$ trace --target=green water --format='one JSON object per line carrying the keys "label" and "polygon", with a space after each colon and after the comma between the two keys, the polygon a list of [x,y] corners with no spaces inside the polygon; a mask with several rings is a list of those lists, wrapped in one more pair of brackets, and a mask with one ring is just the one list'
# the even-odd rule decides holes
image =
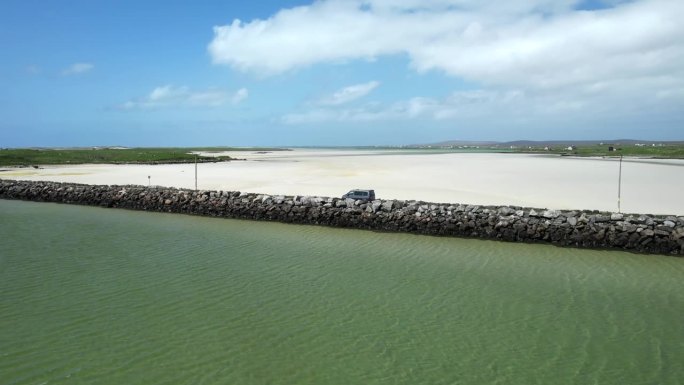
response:
{"label": "green water", "polygon": [[0,384],[593,384],[681,384],[684,377],[684,259],[621,253],[371,232],[0,200]]}

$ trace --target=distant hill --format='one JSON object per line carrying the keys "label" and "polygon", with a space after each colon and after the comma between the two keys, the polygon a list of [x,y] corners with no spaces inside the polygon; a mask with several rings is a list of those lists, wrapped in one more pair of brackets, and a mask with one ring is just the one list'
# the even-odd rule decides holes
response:
{"label": "distant hill", "polygon": [[505,147],[534,147],[557,146],[579,146],[608,145],[634,145],[639,144],[650,145],[654,144],[673,145],[684,145],[684,141],[658,141],[646,140],[624,139],[613,139],[609,140],[549,140],[543,141],[521,140],[503,142],[491,141],[462,141],[456,140],[418,145],[413,145],[417,147],[429,147],[472,146]]}

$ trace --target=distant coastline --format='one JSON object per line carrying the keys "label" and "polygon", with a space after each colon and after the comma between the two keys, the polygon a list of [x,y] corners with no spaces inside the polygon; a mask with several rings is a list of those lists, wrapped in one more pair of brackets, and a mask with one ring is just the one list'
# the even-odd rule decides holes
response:
{"label": "distant coastline", "polygon": [[45,165],[59,165],[64,164],[68,165],[85,164],[165,164],[223,162],[240,159],[220,154],[229,151],[269,152],[274,151],[283,151],[287,149],[272,148],[210,147],[191,147],[185,148],[181,147],[167,148],[131,148],[115,146],[117,147],[64,148],[40,148],[0,149],[0,166],[14,166],[25,167]]}
{"label": "distant coastline", "polygon": [[118,146],[73,148],[10,148],[0,149],[0,167],[39,167],[43,165],[118,164],[169,164],[226,162],[243,159],[237,157],[225,155],[225,153],[252,153],[261,154],[298,149],[365,150],[396,150],[417,151],[433,153],[493,153],[532,154],[583,157],[616,157],[654,159],[684,159],[684,141],[640,141],[630,140],[594,141],[523,141],[499,142],[473,141],[448,141],[429,144],[423,144],[392,146],[329,146],[253,147],[125,147]]}
{"label": "distant coastline", "polygon": [[684,159],[684,141],[664,141],[621,139],[619,140],[589,140],[541,141],[520,140],[505,142],[447,141],[429,144],[411,145],[406,148],[427,149],[476,149],[486,151],[513,153],[554,154],[564,156],[591,157],[631,157],[657,159]]}

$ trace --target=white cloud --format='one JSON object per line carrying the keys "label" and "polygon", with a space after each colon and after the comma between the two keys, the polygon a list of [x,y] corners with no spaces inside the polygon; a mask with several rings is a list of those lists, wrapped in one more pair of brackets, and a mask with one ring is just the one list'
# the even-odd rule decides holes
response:
{"label": "white cloud", "polygon": [[246,99],[247,99],[248,95],[248,91],[246,88],[242,88],[237,91],[234,94],[231,99],[232,104],[237,104]]}
{"label": "white cloud", "polygon": [[218,107],[227,104],[237,104],[246,99],[248,95],[247,89],[242,88],[233,93],[220,89],[215,88],[199,91],[194,91],[185,86],[180,86],[166,85],[154,88],[147,96],[122,103],[119,107],[122,109],[151,109],[171,107]]}
{"label": "white cloud", "polygon": [[577,11],[572,8],[579,1],[563,0],[514,0],[503,2],[485,2],[469,0],[320,0],[311,5],[282,10],[268,19],[257,19],[246,23],[235,19],[232,24],[214,27],[215,37],[207,47],[215,63],[228,65],[239,70],[271,75],[317,64],[372,59],[384,55],[407,54],[412,68],[418,71],[436,70],[454,76],[487,85],[544,89],[591,84],[608,79],[628,81],[632,78],[672,74],[681,79],[684,65],[684,3],[680,0],[640,0],[624,3],[608,1],[614,7],[592,11]]}
{"label": "white cloud", "polygon": [[83,63],[75,63],[66,68],[62,71],[62,75],[65,76],[82,74],[91,71],[94,67],[94,65],[90,63],[85,63],[81,62]]}
{"label": "white cloud", "polygon": [[363,97],[371,92],[381,84],[377,81],[371,81],[366,83],[358,84],[342,88],[331,95],[320,100],[318,104],[325,105],[338,105],[345,104]]}
{"label": "white cloud", "polygon": [[177,96],[187,95],[188,91],[187,87],[183,87],[175,88],[169,84],[165,86],[157,87],[148,95],[147,99],[152,102],[161,101],[167,99],[171,99]]}

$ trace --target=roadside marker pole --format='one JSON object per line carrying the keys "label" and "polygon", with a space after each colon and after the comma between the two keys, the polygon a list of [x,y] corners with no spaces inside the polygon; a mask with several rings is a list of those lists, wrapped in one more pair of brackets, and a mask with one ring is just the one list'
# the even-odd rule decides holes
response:
{"label": "roadside marker pole", "polygon": [[197,155],[196,153],[195,160],[195,191],[197,191]]}
{"label": "roadside marker pole", "polygon": [[622,212],[621,211],[621,181],[622,167],[622,163],[623,157],[624,156],[620,155],[619,164],[619,171],[618,190],[618,202],[617,200],[618,206],[618,213]]}

